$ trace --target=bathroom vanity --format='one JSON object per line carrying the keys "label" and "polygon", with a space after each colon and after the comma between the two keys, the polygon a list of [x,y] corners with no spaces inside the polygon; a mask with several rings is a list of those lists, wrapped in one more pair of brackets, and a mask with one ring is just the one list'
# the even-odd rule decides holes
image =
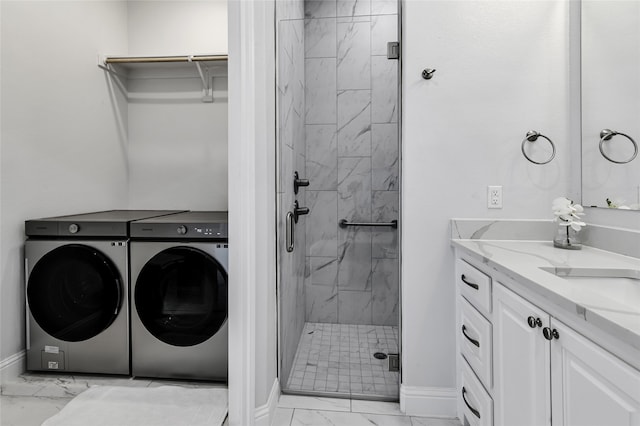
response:
{"label": "bathroom vanity", "polygon": [[465,425],[638,425],[640,421],[640,259],[586,246],[577,251],[554,248],[551,241],[454,239],[457,313],[458,416]]}

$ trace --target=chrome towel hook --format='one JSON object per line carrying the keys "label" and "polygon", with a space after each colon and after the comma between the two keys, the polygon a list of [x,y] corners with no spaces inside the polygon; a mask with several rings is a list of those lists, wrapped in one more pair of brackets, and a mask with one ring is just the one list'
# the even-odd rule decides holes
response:
{"label": "chrome towel hook", "polygon": [[[521,146],[521,150],[523,154],[527,160],[534,164],[541,165],[547,164],[552,161],[556,153],[556,149],[554,143],[546,136],[534,130],[531,130],[527,132],[525,139],[522,142]],[[539,162],[532,159],[526,154],[525,147],[525,142],[535,142],[540,137],[546,139],[552,147],[552,151],[551,155],[547,160],[543,162]]]}
{"label": "chrome towel hook", "polygon": [[427,68],[422,71],[422,78],[427,80],[431,79],[436,71],[435,69]]}
{"label": "chrome towel hook", "polygon": [[[638,146],[634,139],[630,136],[626,134],[612,130],[608,129],[603,129],[600,133],[600,139],[599,148],[600,152],[604,158],[611,162],[618,164],[625,164],[630,162],[634,160],[638,153]],[[604,141],[608,141],[617,135],[625,136],[632,144],[634,148],[634,152],[630,158],[626,160],[622,161],[615,160],[606,155],[603,149],[603,145]]]}

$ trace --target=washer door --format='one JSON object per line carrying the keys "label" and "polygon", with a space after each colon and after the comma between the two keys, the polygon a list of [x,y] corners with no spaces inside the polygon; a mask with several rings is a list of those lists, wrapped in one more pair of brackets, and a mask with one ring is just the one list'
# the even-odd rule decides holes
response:
{"label": "washer door", "polygon": [[192,346],[202,343],[214,335],[223,325],[227,316],[227,274],[223,267],[212,257],[203,251],[190,247],[179,246],[163,250],[148,261],[142,269],[136,281],[134,299],[138,315],[145,328],[155,337],[165,343],[175,346]]}
{"label": "washer door", "polygon": [[37,324],[49,335],[64,341],[75,342],[87,340],[99,334],[111,325],[117,316],[122,302],[123,292],[121,277],[113,262],[102,253],[94,248],[78,244],[71,244],[56,248],[45,255],[37,262],[30,273],[27,285],[27,296],[30,312]]}

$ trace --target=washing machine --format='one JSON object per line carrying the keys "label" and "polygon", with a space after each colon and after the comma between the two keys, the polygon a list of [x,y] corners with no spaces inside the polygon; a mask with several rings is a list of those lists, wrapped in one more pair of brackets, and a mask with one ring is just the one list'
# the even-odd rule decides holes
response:
{"label": "washing machine", "polygon": [[113,210],[25,221],[25,232],[28,238],[25,243],[26,316],[26,344],[27,370],[130,375],[129,299],[128,234],[130,221],[173,213],[178,211],[133,211]]}
{"label": "washing machine", "polygon": [[228,251],[227,212],[186,212],[172,215],[132,222],[130,247],[132,291],[131,325],[132,353],[132,375],[142,377],[226,381],[228,357],[227,295]]}

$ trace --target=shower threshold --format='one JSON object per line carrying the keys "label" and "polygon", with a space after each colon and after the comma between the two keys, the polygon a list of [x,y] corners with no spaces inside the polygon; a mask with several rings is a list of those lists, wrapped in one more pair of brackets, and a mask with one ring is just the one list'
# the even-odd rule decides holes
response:
{"label": "shower threshold", "polygon": [[328,391],[313,391],[293,390],[286,388],[281,390],[281,394],[288,395],[331,398],[358,400],[373,401],[386,402],[399,402],[399,396],[389,396],[373,394],[355,393],[334,392]]}
{"label": "shower threshold", "polygon": [[375,353],[398,354],[398,326],[353,325],[318,323],[306,323],[297,349],[289,379],[282,391],[287,394],[321,396],[329,397],[386,401],[399,401],[399,372],[389,371],[389,359],[380,359],[373,357]]}

